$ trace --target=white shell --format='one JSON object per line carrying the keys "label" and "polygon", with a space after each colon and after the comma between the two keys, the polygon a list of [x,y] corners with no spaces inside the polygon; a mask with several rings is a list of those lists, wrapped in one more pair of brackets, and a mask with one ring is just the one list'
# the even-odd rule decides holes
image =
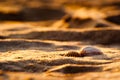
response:
{"label": "white shell", "polygon": [[96,48],[91,46],[87,46],[87,47],[82,48],[80,52],[81,57],[82,56],[86,56],[99,55],[103,54],[104,53],[100,50]]}

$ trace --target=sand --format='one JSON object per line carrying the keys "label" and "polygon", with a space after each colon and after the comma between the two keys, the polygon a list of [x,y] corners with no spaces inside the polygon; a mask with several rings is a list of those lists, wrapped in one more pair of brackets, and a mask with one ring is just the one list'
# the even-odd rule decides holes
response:
{"label": "sand", "polygon": [[[62,7],[61,6],[65,1],[57,2],[60,4],[55,5],[56,2],[53,3],[56,8],[52,6],[48,9],[45,9],[46,6],[51,6],[46,3],[45,5],[40,5],[40,3],[32,8],[32,4],[27,6],[27,9],[23,7],[21,9],[20,3],[18,8],[14,9],[13,7],[9,8],[8,12],[6,12],[7,7],[0,11],[1,22],[0,23],[0,80],[58,80],[56,79],[63,80],[116,80],[120,79],[120,51],[120,17],[119,4],[116,4],[119,0],[114,1],[110,0],[106,0],[105,5],[99,4],[94,5],[88,1],[89,2],[82,2],[85,3],[81,6],[73,4],[72,2]],[[80,50],[86,46],[91,46],[95,47],[104,53],[100,55],[86,56],[82,57],[76,54],[70,55],[67,53],[72,52],[80,53]],[[16,6],[15,3],[10,2],[11,5]],[[23,12],[25,17],[21,18]],[[4,5],[8,3],[0,2]],[[43,8],[35,8],[41,6]],[[12,15],[16,15],[15,19]],[[114,2],[115,4],[110,4]],[[34,13],[36,11],[39,13]],[[35,4],[36,2],[32,3]],[[32,12],[33,10],[33,13],[29,13]],[[94,6],[97,5],[97,7]]]}

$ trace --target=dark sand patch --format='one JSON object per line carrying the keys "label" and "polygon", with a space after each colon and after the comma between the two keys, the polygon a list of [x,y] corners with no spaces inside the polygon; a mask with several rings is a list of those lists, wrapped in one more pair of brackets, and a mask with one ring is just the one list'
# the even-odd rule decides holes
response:
{"label": "dark sand patch", "polygon": [[1,44],[0,48],[0,52],[12,51],[17,50],[40,50],[49,52],[50,50],[50,52],[53,51],[57,51],[72,50],[76,50],[80,48],[78,46],[70,45],[56,45],[53,43],[40,41],[36,41],[22,40],[0,40],[0,46]]}
{"label": "dark sand patch", "polygon": [[[84,72],[98,71],[102,71],[101,70],[102,67],[99,67],[99,65],[111,63],[112,62],[103,62],[87,61],[82,60],[66,59],[58,59],[54,60],[26,60],[12,61],[0,62],[0,69],[6,71],[21,72],[31,72],[29,73],[33,72],[35,73],[42,72],[50,71],[48,70],[53,68],[54,69],[53,65],[54,66],[56,66],[61,67],[61,68],[63,71],[65,67],[65,70],[68,70],[67,74],[68,73],[72,73]],[[69,72],[69,68],[70,69],[71,69],[73,70],[73,72],[71,71]],[[74,72],[74,68],[75,70],[76,69],[78,70],[76,71]],[[66,66],[65,64],[70,64]],[[76,66],[73,65],[76,64]],[[63,67],[60,66],[62,65]],[[98,64],[98,68],[97,66]],[[79,66],[80,65],[82,66]],[[55,69],[56,71],[56,68]],[[61,70],[60,71],[61,73]]]}
{"label": "dark sand patch", "polygon": [[[9,40],[11,41],[7,40],[9,41],[2,41],[4,40],[0,41],[0,46],[1,44],[0,49],[1,53],[2,52],[6,51],[5,52],[7,51],[20,50],[32,49],[41,50],[41,49],[44,50],[46,50],[41,48],[42,47],[49,47],[53,45],[52,43],[38,42],[40,41],[36,42],[37,41],[34,42],[22,40],[11,40],[13,41]],[[5,48],[5,49],[4,50],[4,48]]]}
{"label": "dark sand patch", "polygon": [[116,24],[120,25],[120,15],[115,16],[107,17],[106,20]]}
{"label": "dark sand patch", "polygon": [[6,39],[8,37],[2,36],[0,36],[0,39]]}
{"label": "dark sand patch", "polygon": [[64,16],[66,14],[63,10],[46,8],[28,8],[26,9],[27,8],[23,9],[17,12],[9,13],[0,12],[0,21],[38,21],[53,20],[57,20]]}
{"label": "dark sand patch", "polygon": [[98,23],[94,26],[97,28],[100,28],[109,27],[111,26],[106,24],[100,23]]}
{"label": "dark sand patch", "polygon": [[66,64],[68,65],[63,65],[55,67],[47,71],[48,72],[61,72],[65,74],[71,74],[78,73],[91,72],[95,72],[100,71],[98,72],[102,71],[102,67],[97,67],[99,66],[95,67],[97,66],[82,66],[78,65]]}
{"label": "dark sand patch", "polygon": [[12,38],[19,38],[30,39],[34,39],[47,40],[51,40],[66,41],[90,41],[94,43],[102,44],[106,45],[113,44],[120,44],[120,38],[119,33],[120,35],[120,30],[96,30],[94,31],[88,31],[82,32],[66,31],[43,31],[39,32],[35,31],[37,32],[32,32],[25,34],[14,34],[7,37]]}

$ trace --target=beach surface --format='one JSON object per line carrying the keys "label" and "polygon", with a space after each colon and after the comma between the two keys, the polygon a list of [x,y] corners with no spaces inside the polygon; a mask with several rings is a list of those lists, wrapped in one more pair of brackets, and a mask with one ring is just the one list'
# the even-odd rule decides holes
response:
{"label": "beach surface", "polygon": [[[95,0],[91,1],[83,0],[73,0],[75,1],[63,0],[58,1],[56,0],[15,0],[17,1],[11,0],[1,0],[0,5],[0,80],[58,80],[56,79],[63,80],[119,80],[120,78],[120,20],[120,0]],[[79,56],[81,49],[87,46],[95,47],[100,50],[103,54],[99,55],[83,56]]]}

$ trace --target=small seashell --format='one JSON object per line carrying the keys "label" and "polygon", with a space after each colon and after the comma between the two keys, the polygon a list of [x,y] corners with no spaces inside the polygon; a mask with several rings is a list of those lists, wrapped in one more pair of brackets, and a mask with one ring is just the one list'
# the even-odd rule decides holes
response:
{"label": "small seashell", "polygon": [[80,54],[79,53],[74,51],[71,51],[66,54],[65,55],[65,56],[72,57],[80,57]]}
{"label": "small seashell", "polygon": [[85,47],[81,49],[80,54],[81,57],[88,56],[98,55],[102,55],[104,53],[102,51],[94,47],[88,46],[89,47]]}

